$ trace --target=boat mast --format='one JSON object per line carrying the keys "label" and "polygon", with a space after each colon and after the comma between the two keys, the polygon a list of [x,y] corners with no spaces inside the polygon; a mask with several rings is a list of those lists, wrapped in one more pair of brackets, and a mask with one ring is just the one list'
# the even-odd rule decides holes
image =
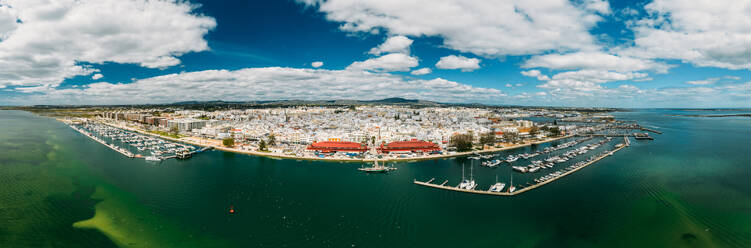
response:
{"label": "boat mast", "polygon": [[473,181],[473,160],[471,163],[470,171],[470,175],[471,179],[469,179]]}
{"label": "boat mast", "polygon": [[464,168],[465,166],[463,162],[462,167],[462,181],[466,180],[465,179],[465,175],[464,172],[465,172]]}
{"label": "boat mast", "polygon": [[509,188],[509,193],[510,191],[513,186],[513,174],[512,172],[509,186],[508,190]]}

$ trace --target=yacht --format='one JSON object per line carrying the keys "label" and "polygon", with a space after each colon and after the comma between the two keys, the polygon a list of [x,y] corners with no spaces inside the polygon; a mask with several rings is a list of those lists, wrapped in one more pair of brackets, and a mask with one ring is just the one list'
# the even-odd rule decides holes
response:
{"label": "yacht", "polygon": [[364,167],[358,168],[358,170],[367,172],[368,173],[384,173],[398,169],[395,167],[391,167],[383,165],[379,165],[376,159],[371,167]]}
{"label": "yacht", "polygon": [[499,182],[498,181],[497,174],[496,177],[496,183],[489,188],[488,191],[491,192],[501,192],[505,186],[505,183]]}
{"label": "yacht", "polygon": [[154,156],[148,156],[144,158],[146,159],[144,160],[149,161],[161,161],[161,158]]}
{"label": "yacht", "polygon": [[510,183],[508,188],[508,192],[511,193],[513,193],[516,189],[516,188],[513,184],[513,174],[511,174],[511,178]]}
{"label": "yacht", "polygon": [[473,166],[471,166],[470,169],[470,180],[464,179],[464,168],[463,171],[463,180],[458,187],[461,189],[472,190],[477,187],[477,185],[473,178]]}

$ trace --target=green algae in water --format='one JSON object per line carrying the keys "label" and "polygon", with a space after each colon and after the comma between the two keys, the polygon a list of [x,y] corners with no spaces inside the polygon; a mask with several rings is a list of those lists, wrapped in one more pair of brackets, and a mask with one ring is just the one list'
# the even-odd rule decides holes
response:
{"label": "green algae in water", "polygon": [[[227,246],[229,243],[208,239],[201,235],[195,235],[186,231],[191,228],[179,228],[147,210],[133,198],[110,184],[89,166],[76,159],[82,154],[81,145],[71,141],[78,137],[62,124],[26,113],[14,111],[0,111],[0,141],[0,211],[0,247],[155,247]],[[86,227],[88,223],[95,223],[104,215],[131,220],[117,222],[119,229],[103,225],[101,229],[95,226],[84,228],[74,227],[79,225]],[[127,236],[108,236],[122,231],[128,229]],[[153,233],[138,232],[132,230],[157,230]],[[50,135],[57,132],[63,135]],[[41,133],[37,130],[48,130]]]}
{"label": "green algae in water", "polygon": [[150,212],[146,209],[133,197],[110,186],[102,185],[96,187],[96,192],[90,197],[101,201],[95,205],[96,213],[93,218],[74,223],[73,226],[79,228],[90,228],[99,230],[121,247],[227,247],[228,243],[219,241],[215,239],[208,239],[200,235],[189,234],[182,228],[173,224]]}

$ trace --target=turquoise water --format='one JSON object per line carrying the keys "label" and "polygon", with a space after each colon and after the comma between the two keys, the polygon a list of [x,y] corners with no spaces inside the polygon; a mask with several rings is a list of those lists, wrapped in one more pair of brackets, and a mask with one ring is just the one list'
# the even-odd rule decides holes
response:
{"label": "turquoise water", "polygon": [[[0,203],[0,247],[50,246],[211,247],[544,247],[751,247],[751,162],[749,142],[751,136],[751,117],[720,118],[671,117],[683,111],[646,110],[614,114],[620,119],[632,120],[664,132],[653,141],[632,141],[632,146],[560,180],[515,197],[496,197],[444,191],[413,185],[412,179],[426,180],[435,177],[438,182],[448,179],[451,186],[461,179],[462,164],[470,165],[470,161],[462,158],[396,164],[398,171],[387,175],[369,175],[356,171],[360,164],[280,160],[213,151],[200,154],[188,160],[170,160],[159,163],[127,158],[53,120],[18,111],[0,111]],[[509,182],[510,167],[493,169],[475,166],[474,175],[483,190],[494,182],[496,175],[504,182]],[[521,185],[530,178],[515,174],[514,182]],[[542,145],[510,152],[517,153],[546,147]]]}

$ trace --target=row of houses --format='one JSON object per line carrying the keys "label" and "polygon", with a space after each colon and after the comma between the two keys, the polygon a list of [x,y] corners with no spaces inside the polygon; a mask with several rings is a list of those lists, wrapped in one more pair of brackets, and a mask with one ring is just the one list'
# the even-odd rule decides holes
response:
{"label": "row of houses", "polygon": [[118,121],[129,121],[161,127],[169,128],[176,127],[181,132],[189,132],[196,129],[200,129],[204,127],[208,124],[208,120],[203,120],[191,118],[175,118],[156,116],[150,114],[133,112],[103,112],[100,116],[104,118],[112,119]]}

